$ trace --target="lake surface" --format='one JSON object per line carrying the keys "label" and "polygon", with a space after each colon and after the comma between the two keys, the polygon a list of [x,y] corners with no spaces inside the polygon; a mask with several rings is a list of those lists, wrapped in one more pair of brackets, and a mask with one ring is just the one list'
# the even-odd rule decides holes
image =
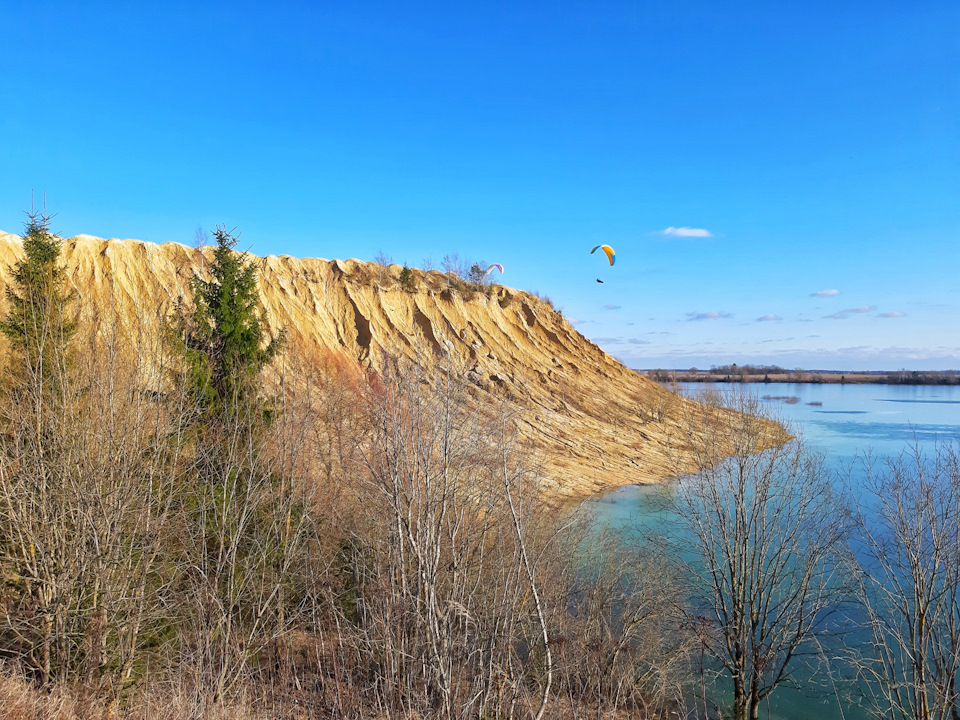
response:
{"label": "lake surface", "polygon": [[[772,410],[797,434],[801,434],[811,448],[823,453],[830,468],[838,475],[858,472],[856,458],[868,452],[875,456],[895,456],[915,445],[931,454],[937,443],[960,441],[960,386],[903,386],[815,384],[751,384],[737,387],[753,392]],[[658,527],[669,522],[674,487],[667,484],[659,486],[627,486],[591,500],[585,509],[593,513],[597,526],[639,532],[641,528]],[[769,708],[770,717],[797,720],[811,718],[859,720],[870,716],[865,710],[831,697],[829,688],[820,698],[809,697],[792,690],[778,690]],[[702,384],[683,384],[680,389],[688,396],[695,396]],[[728,385],[710,385],[711,389],[728,389]]]}

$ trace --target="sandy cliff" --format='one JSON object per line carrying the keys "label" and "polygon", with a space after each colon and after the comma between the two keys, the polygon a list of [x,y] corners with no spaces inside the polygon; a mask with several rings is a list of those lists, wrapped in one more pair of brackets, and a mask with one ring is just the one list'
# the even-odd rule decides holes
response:
{"label": "sandy cliff", "polygon": [[[684,456],[685,439],[703,423],[702,409],[695,403],[681,399],[614,360],[573,328],[558,312],[532,295],[496,285],[489,294],[450,289],[444,274],[415,270],[412,290],[399,284],[400,267],[350,260],[301,259],[271,256],[249,259],[259,265],[261,294],[268,313],[271,333],[282,327],[299,340],[341,350],[359,363],[377,367],[387,354],[417,357],[427,366],[448,362],[466,369],[478,395],[503,398],[521,412],[521,432],[545,460],[543,471],[555,499],[573,499],[622,484],[656,482],[674,474]],[[173,242],[160,245],[133,240],[108,240],[82,235],[64,241],[63,256],[71,283],[77,293],[82,323],[96,328],[100,318],[111,317],[131,331],[181,296],[190,297],[190,278],[208,266],[214,248],[194,249]],[[6,285],[10,267],[23,256],[20,237],[0,232],[0,285]]]}

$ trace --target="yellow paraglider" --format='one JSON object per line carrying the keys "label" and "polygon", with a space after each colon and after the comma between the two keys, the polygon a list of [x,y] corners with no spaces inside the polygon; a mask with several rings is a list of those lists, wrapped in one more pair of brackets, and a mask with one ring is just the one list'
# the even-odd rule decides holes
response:
{"label": "yellow paraglider", "polygon": [[598,249],[602,249],[607,256],[609,260],[609,264],[613,266],[615,262],[615,251],[611,246],[607,245],[596,245],[591,251],[591,255]]}

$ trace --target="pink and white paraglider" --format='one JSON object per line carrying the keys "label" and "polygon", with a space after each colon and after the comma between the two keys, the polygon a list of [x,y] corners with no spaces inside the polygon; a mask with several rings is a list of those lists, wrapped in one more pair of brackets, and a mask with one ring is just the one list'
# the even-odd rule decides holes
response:
{"label": "pink and white paraglider", "polygon": [[490,274],[494,269],[498,269],[501,275],[504,271],[502,264],[496,263],[490,265],[484,273],[484,277]]}

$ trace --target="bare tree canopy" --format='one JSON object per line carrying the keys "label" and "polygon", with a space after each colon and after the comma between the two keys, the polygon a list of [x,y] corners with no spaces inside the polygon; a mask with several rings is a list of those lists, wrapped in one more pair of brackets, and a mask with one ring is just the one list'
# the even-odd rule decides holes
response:
{"label": "bare tree canopy", "polygon": [[890,719],[926,720],[956,718],[960,712],[957,677],[960,672],[960,452],[956,445],[939,446],[931,458],[915,447],[899,457],[878,462],[868,456],[862,462],[865,473],[855,509],[857,562],[855,570],[871,642],[860,644],[856,662],[865,677],[877,710]]}
{"label": "bare tree canopy", "polygon": [[724,394],[714,414],[712,431],[692,440],[698,454],[700,473],[682,478],[676,494],[677,525],[673,551],[683,570],[691,602],[689,624],[697,628],[704,653],[720,667],[719,675],[732,685],[732,716],[738,720],[758,717],[761,703],[786,681],[799,666],[798,658],[818,651],[818,636],[826,630],[825,620],[837,608],[841,595],[837,560],[844,527],[828,473],[821,457],[811,452],[800,438],[767,450],[770,420],[757,400],[743,393]]}

